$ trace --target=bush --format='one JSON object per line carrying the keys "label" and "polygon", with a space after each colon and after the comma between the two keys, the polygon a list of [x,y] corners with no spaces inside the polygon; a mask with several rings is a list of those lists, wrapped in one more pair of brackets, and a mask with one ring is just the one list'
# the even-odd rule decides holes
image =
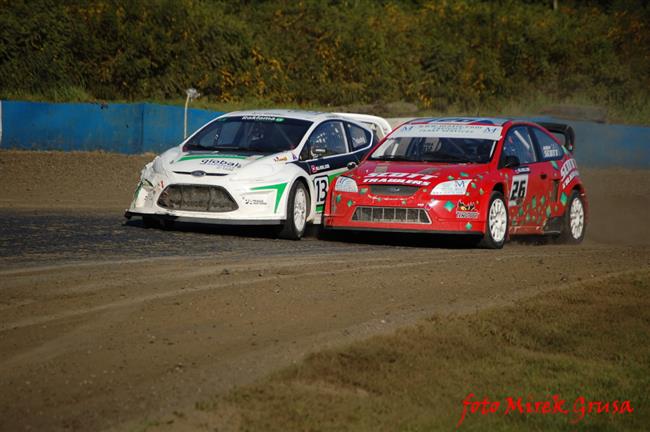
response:
{"label": "bush", "polygon": [[186,87],[195,86],[212,101],[266,100],[274,103],[333,105],[402,101],[415,103],[423,109],[447,110],[451,107],[467,111],[496,108],[506,101],[526,101],[540,94],[557,101],[579,97],[602,105],[644,107],[650,92],[650,7],[641,2],[607,1],[560,2],[561,10],[553,11],[548,3],[508,0],[497,2],[473,0],[399,1],[348,0],[287,2],[279,0],[238,2],[189,0],[71,0],[63,2],[47,0],[0,0],[0,98],[34,95],[49,99],[81,98],[115,100],[168,99],[182,96]]}

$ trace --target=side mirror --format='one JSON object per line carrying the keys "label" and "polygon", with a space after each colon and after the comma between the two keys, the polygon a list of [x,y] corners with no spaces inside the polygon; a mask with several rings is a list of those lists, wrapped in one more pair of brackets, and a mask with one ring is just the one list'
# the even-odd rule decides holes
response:
{"label": "side mirror", "polygon": [[350,161],[346,166],[348,170],[351,170],[357,167],[359,165],[356,162],[352,161]]}
{"label": "side mirror", "polygon": [[504,168],[516,168],[520,166],[520,162],[517,156],[511,155],[507,156],[506,155],[503,165]]}

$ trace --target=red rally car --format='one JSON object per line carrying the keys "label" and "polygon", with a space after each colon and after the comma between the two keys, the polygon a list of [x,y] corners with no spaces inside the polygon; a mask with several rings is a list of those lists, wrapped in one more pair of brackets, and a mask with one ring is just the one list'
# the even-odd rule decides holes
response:
{"label": "red rally car", "polygon": [[568,243],[580,243],[584,238],[587,219],[587,201],[584,188],[572,155],[575,138],[573,130],[567,125],[487,118],[429,118],[412,120],[399,126],[371,150],[359,166],[336,179],[326,203],[324,226],[329,229],[388,231],[417,231],[435,233],[473,235],[482,247],[501,248],[509,236],[539,234],[555,236]]}

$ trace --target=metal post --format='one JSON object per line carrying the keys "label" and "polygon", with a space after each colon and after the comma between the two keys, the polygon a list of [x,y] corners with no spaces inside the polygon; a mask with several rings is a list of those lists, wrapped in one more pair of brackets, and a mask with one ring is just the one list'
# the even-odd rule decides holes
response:
{"label": "metal post", "polygon": [[188,138],[187,137],[187,128],[188,110],[189,102],[196,99],[200,97],[200,93],[195,89],[194,88],[190,88],[186,90],[186,98],[184,112],[184,139]]}

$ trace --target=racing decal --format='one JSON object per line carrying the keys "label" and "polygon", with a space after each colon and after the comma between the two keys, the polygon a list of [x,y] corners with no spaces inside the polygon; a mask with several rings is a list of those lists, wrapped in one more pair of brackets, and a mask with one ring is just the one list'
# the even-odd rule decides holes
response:
{"label": "racing decal", "polygon": [[274,162],[288,162],[289,160],[294,161],[298,159],[296,155],[292,153],[288,153],[290,154],[283,154],[275,156],[273,159]]}
{"label": "racing decal", "polygon": [[[207,159],[248,159],[248,156],[233,155],[215,154],[189,154],[180,158],[177,162],[188,161],[186,160]],[[257,157],[251,157],[254,158],[259,158]]]}
{"label": "racing decal", "polygon": [[515,169],[515,173],[519,174],[526,173],[530,173],[530,168],[528,167],[519,167]]}
{"label": "racing decal", "polygon": [[325,175],[314,178],[313,182],[314,186],[316,203],[317,206],[324,204],[329,186],[329,176]]}
{"label": "racing decal", "polygon": [[312,173],[316,173],[330,169],[330,164],[326,163],[327,164],[316,165],[312,165],[311,164],[310,169]]}
{"label": "racing decal", "polygon": [[388,172],[379,173],[381,172],[372,172],[374,173],[369,173],[364,177],[363,182],[368,183],[395,183],[411,185],[426,186],[432,184],[428,180],[437,177],[433,175],[414,173]]}
{"label": "racing decal", "polygon": [[275,190],[276,192],[275,202],[274,209],[274,213],[276,213],[282,196],[285,189],[286,189],[287,183],[279,183],[279,184],[250,188],[254,191],[263,190]]}
{"label": "racing decal", "polygon": [[242,120],[255,121],[280,122],[284,122],[285,118],[272,116],[264,115],[248,115],[246,116],[242,116]]}
{"label": "racing decal", "polygon": [[576,164],[575,159],[571,158],[565,161],[560,170],[562,186],[562,189],[565,189],[571,182],[575,177],[579,175]]}
{"label": "racing decal", "polygon": [[544,158],[547,159],[559,157],[561,156],[561,152],[558,146],[547,145],[543,145],[545,146],[542,146],[542,153]]}
{"label": "racing decal", "polygon": [[243,166],[238,162],[220,159],[201,159],[200,164],[218,168],[230,171],[237,169]]}
{"label": "racing decal", "polygon": [[516,205],[519,203],[523,202],[526,195],[528,183],[529,174],[518,174],[513,176],[510,190],[509,205]]}
{"label": "racing decal", "polygon": [[475,219],[479,217],[479,213],[474,202],[463,203],[465,202],[459,200],[456,213],[456,217],[463,219]]}
{"label": "racing decal", "polygon": [[478,125],[435,123],[429,123],[427,124],[405,124],[392,134],[390,138],[414,137],[439,138],[458,138],[481,139],[496,140],[500,139],[503,127],[497,126]]}
{"label": "racing decal", "polygon": [[244,196],[242,197],[244,204],[249,205],[260,206],[264,206],[269,205],[267,201],[261,198],[252,198]]}

